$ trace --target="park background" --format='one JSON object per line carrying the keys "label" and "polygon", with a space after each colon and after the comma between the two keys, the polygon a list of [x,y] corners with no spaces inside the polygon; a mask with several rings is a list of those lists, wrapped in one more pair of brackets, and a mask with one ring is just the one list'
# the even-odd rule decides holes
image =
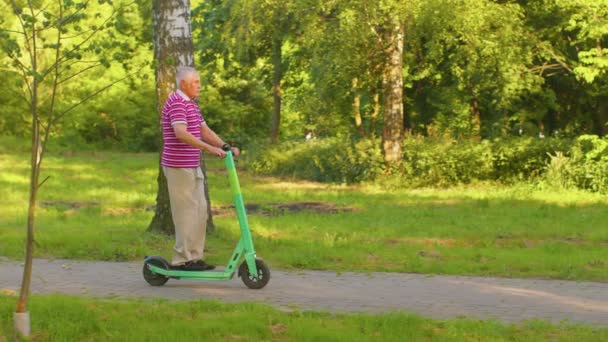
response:
{"label": "park background", "polygon": [[[415,1],[193,1],[189,4],[195,67],[200,70],[203,87],[199,101],[205,119],[217,133],[244,151],[239,164],[246,202],[261,204],[263,214],[252,218],[255,241],[273,268],[468,274],[604,281],[608,280],[606,206],[605,194],[608,190],[608,140],[604,139],[608,120],[608,5],[606,1],[552,0],[535,1],[443,0]],[[39,193],[36,257],[135,261],[152,251],[169,254],[172,238],[146,231],[154,212],[160,141],[155,75],[153,1],[2,1],[0,16],[0,76],[4,86],[0,91],[1,178],[3,198],[0,255],[17,259],[23,258],[32,118],[31,81],[39,82],[36,107],[44,130],[50,127],[40,179],[47,179]],[[39,25],[41,33],[61,26],[62,44],[56,44],[51,33],[36,49],[41,72],[33,72],[17,61],[32,61],[18,32],[21,23]],[[234,217],[217,215],[208,258],[218,263],[227,258],[238,231]],[[220,162],[209,160],[207,166],[212,205],[227,206],[231,201]],[[275,203],[312,202],[325,203],[328,212],[285,212]],[[62,54],[58,82],[51,82],[58,50]],[[38,15],[14,13],[12,5],[23,8],[30,4]],[[554,334],[554,326],[542,326],[541,333]],[[260,328],[261,340],[276,332]],[[386,331],[399,331],[395,323]],[[58,327],[46,331],[52,337]]]}

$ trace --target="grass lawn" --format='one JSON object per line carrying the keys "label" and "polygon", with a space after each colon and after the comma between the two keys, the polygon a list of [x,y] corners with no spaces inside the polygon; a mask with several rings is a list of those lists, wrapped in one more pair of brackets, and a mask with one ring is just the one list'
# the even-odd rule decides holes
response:
{"label": "grass lawn", "polygon": [[[198,300],[186,302],[88,299],[58,295],[48,296],[35,296],[31,299],[32,341],[266,341],[500,341],[608,341],[608,329],[599,329],[576,325],[552,325],[538,321],[531,321],[520,324],[504,324],[494,321],[459,319],[446,321],[427,319],[402,313],[393,313],[378,315],[354,314],[350,315],[313,312],[298,312],[286,313],[261,304],[225,304],[215,301]],[[12,338],[12,315],[14,310],[15,298],[0,295],[0,342]]]}
{"label": "grass lawn", "polygon": [[[270,216],[250,213],[249,218],[258,254],[274,269],[322,269],[340,271],[379,271],[589,280],[608,281],[608,199],[600,195],[578,191],[548,190],[530,184],[510,186],[486,184],[445,189],[387,190],[372,184],[353,186],[332,185],[255,176],[238,170],[245,202],[270,209]],[[145,254],[171,256],[172,238],[146,233],[155,202],[158,155],[154,153],[90,152],[52,152],[44,159],[41,180],[49,176],[40,192],[37,214],[36,257],[112,260],[141,260]],[[29,160],[27,149],[15,147],[0,138],[0,255],[18,259],[23,258],[28,194]],[[207,257],[211,263],[225,264],[237,240],[238,224],[234,215],[219,215],[214,218],[218,229],[207,241]],[[230,204],[232,196],[221,160],[208,160],[208,171],[212,204],[216,207]],[[321,213],[313,211],[278,212],[271,203],[322,202],[345,211]]]}

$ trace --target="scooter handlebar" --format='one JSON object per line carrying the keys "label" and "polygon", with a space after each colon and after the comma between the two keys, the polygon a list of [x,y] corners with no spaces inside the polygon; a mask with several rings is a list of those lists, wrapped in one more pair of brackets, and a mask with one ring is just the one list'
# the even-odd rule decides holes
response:
{"label": "scooter handlebar", "polygon": [[231,151],[231,147],[230,145],[226,143],[227,144],[222,145],[222,150],[227,151]]}

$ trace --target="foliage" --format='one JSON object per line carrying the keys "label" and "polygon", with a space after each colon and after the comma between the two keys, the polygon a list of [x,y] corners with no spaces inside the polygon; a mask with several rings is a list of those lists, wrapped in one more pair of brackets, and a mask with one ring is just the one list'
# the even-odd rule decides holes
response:
{"label": "foliage", "polygon": [[269,149],[259,150],[248,158],[252,160],[247,167],[255,172],[324,182],[345,183],[350,184],[375,179],[381,171],[382,165],[381,151],[377,147],[380,142],[376,139],[353,140],[348,137],[315,139],[304,142],[306,143],[296,142],[285,143]]}
{"label": "foliage", "polygon": [[[405,119],[403,123],[412,136],[496,139],[518,136],[575,137],[582,134],[605,135],[608,131],[608,106],[606,62],[607,31],[606,0],[470,1],[438,0],[403,2],[389,0],[372,3],[356,0],[266,2],[254,0],[193,1],[192,23],[197,65],[202,72],[203,88],[199,102],[207,121],[230,140],[244,146],[262,145],[271,130],[273,107],[273,82],[281,87],[281,138],[285,141],[300,139],[309,133],[319,137],[357,136],[368,137],[382,136],[382,93],[383,47],[379,38],[389,17],[402,19],[406,31],[403,70]],[[152,61],[149,3],[137,1],[103,26],[97,22],[112,15],[109,3],[87,2],[87,10],[70,22],[75,36],[65,41],[67,47],[94,27],[104,33],[76,52],[65,55],[73,63],[72,72],[94,60],[100,64],[71,79],[74,85],[64,84],[61,94],[83,99],[104,84],[123,77],[139,65]],[[70,140],[129,150],[157,150],[157,120],[154,115],[153,86],[150,69],[141,69],[140,76],[127,84],[113,86],[111,90],[72,111],[69,120],[58,120],[55,136],[66,142]],[[17,53],[22,45],[11,33],[19,18],[4,10],[0,15],[1,50],[0,57],[0,75],[7,86],[0,91],[0,133],[26,137],[30,121],[25,113],[27,105],[22,98],[24,88],[8,55]],[[57,6],[53,1],[40,2],[48,12]],[[280,40],[281,64],[276,63],[277,44]],[[275,80],[275,71],[281,71],[280,81]],[[52,49],[54,42],[46,41],[47,49]],[[124,2],[113,2],[114,9]]]}
{"label": "foliage", "polygon": [[566,152],[572,143],[571,139],[553,138],[513,138],[511,139],[498,139],[493,142],[492,152],[493,166],[493,178],[506,181],[535,179],[544,173],[546,164],[550,161],[549,155],[558,152]]}
{"label": "foliage", "polygon": [[[543,139],[527,137],[478,141],[474,139],[428,138],[412,136],[404,139],[404,161],[398,176],[403,178],[402,184],[409,186],[449,186],[470,183],[474,181],[497,180],[505,182],[534,179],[544,173],[546,164],[550,159],[549,155],[559,151],[566,152],[571,141],[567,139],[549,138]],[[359,140],[343,137],[313,140],[302,143],[290,142],[257,151],[248,166],[253,171],[261,173],[327,182],[336,182],[353,183],[380,179],[385,171],[381,162],[380,142],[376,139],[367,139]]]}
{"label": "foliage", "polygon": [[495,2],[482,0],[469,1],[435,0],[425,4],[415,18],[409,35],[406,62],[408,69],[406,80],[409,95],[406,104],[411,116],[410,124],[413,132],[432,135],[446,133],[457,138],[476,136],[491,137],[501,136],[510,131],[513,124],[541,118],[545,112],[533,110],[529,99],[538,93],[542,78],[529,69],[532,59],[531,43],[526,39],[526,28],[522,19],[523,15],[521,7],[511,4],[499,4]]}
{"label": "foliage", "polygon": [[[605,89],[608,80],[605,70],[605,57],[603,51],[608,41],[607,14],[608,2],[604,0],[544,0],[540,1],[518,1],[524,10],[528,32],[528,40],[535,45],[534,68],[544,78],[545,82],[542,87],[545,94],[550,94],[551,103],[547,102],[550,106],[541,121],[545,134],[565,134],[571,136],[583,134],[592,134],[603,135],[607,132],[606,128],[607,116]],[[541,98],[535,106],[545,106]]]}
{"label": "foliage", "polygon": [[421,186],[447,186],[470,183],[474,181],[491,181],[498,180],[503,182],[524,181],[532,180],[543,174],[547,162],[550,158],[549,154],[558,151],[566,151],[570,140],[563,139],[549,139],[527,138],[520,138],[502,139],[477,141],[473,140],[427,139],[417,138],[406,139],[404,143],[404,177],[410,180],[410,185]]}
{"label": "foliage", "polygon": [[481,142],[468,140],[432,139],[417,138],[413,137],[404,141],[404,147],[403,178],[408,180],[409,186],[445,186],[469,183],[474,180],[486,180],[492,178],[493,168],[493,160],[492,147],[489,141]]}
{"label": "foliage", "polygon": [[[32,120],[27,114],[32,94],[32,75],[36,74],[38,90],[39,112],[45,130],[48,125],[54,126],[49,135],[77,141],[100,142],[102,147],[125,142],[126,149],[149,149],[150,141],[156,141],[156,132],[150,133],[151,126],[155,131],[154,116],[148,117],[155,104],[144,99],[146,87],[151,87],[145,66],[151,59],[146,56],[147,48],[140,43],[144,36],[137,3],[124,1],[110,2],[67,2],[33,3],[33,13],[23,8],[20,16],[9,16],[10,12],[0,14],[0,34],[3,38],[0,53],[0,73],[12,86],[0,93],[0,97],[7,97],[7,105],[0,109],[0,132],[27,137]],[[31,47],[17,29],[19,20],[26,23],[25,30],[36,30],[37,48],[35,72],[32,63]],[[128,83],[115,83],[129,78]],[[139,119],[134,124],[131,118]],[[131,144],[136,139],[140,141]]]}
{"label": "foliage", "polygon": [[551,156],[551,160],[547,167],[547,173],[546,178],[548,182],[565,188],[574,187],[580,188],[602,193],[608,193],[608,139],[592,135],[583,135],[576,139],[569,150],[567,155],[561,154],[556,154]]}
{"label": "foliage", "polygon": [[592,83],[608,70],[608,48],[604,47],[603,41],[608,31],[608,1],[604,0],[556,0],[556,4],[569,13],[568,23],[565,28],[567,31],[573,33],[576,38],[572,40],[571,44],[582,47],[578,52],[578,62],[574,70],[575,74],[580,78],[589,83]]}

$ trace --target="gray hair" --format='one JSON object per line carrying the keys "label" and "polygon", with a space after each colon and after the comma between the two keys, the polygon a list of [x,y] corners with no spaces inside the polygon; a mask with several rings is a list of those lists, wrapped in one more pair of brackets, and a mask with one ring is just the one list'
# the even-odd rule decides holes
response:
{"label": "gray hair", "polygon": [[194,68],[192,67],[188,67],[182,66],[177,68],[176,76],[177,88],[181,90],[181,81],[188,78],[190,76],[194,74],[194,75],[198,75],[198,71]]}

